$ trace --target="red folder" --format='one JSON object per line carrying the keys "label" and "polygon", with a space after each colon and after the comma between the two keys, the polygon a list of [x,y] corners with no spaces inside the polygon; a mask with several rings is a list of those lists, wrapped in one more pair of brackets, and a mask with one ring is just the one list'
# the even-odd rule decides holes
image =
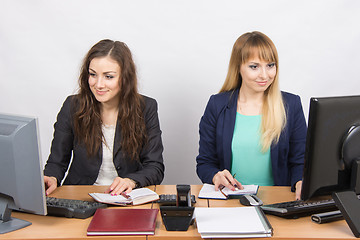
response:
{"label": "red folder", "polygon": [[156,220],[158,213],[159,209],[113,209],[97,209],[88,227],[87,231],[87,235],[154,235],[156,224]]}

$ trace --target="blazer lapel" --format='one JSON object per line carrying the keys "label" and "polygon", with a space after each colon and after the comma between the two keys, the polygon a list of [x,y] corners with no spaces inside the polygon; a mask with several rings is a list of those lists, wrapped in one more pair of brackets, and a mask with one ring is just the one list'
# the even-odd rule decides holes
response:
{"label": "blazer lapel", "polygon": [[272,167],[273,169],[277,169],[278,160],[279,150],[279,144],[272,144],[270,148],[270,152],[271,158]]}
{"label": "blazer lapel", "polygon": [[118,121],[116,126],[115,133],[114,143],[113,152],[113,159],[117,159],[115,157],[118,153],[120,151],[121,147],[120,140],[121,142],[121,127],[119,122]]}
{"label": "blazer lapel", "polygon": [[224,168],[230,170],[231,170],[232,155],[232,151],[231,148],[233,135],[235,124],[237,106],[237,102],[239,91],[239,89],[234,90],[229,97],[229,101],[224,111],[224,123],[223,127],[224,131],[223,138],[224,162]]}

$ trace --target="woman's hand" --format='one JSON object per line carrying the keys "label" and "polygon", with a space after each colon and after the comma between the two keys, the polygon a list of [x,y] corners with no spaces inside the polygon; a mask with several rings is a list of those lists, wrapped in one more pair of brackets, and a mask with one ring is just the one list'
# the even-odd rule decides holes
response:
{"label": "woman's hand", "polygon": [[295,190],[296,200],[300,200],[301,196],[302,185],[302,181],[298,181],[295,186]]}
{"label": "woman's hand", "polygon": [[112,195],[119,195],[123,192],[125,192],[127,194],[131,192],[136,186],[136,183],[132,180],[128,178],[126,178],[116,177],[113,182],[110,186],[106,193],[110,193]]}
{"label": "woman's hand", "polygon": [[239,182],[234,178],[233,177],[229,171],[225,169],[226,170],[220,171],[214,175],[213,180],[214,186],[215,184],[215,189],[216,191],[219,190],[220,186],[223,186],[228,188],[234,191],[236,187],[240,189],[244,189],[243,188],[240,182]]}
{"label": "woman's hand", "polygon": [[44,176],[45,190],[47,191],[45,192],[46,196],[50,195],[57,187],[57,179],[54,177]]}

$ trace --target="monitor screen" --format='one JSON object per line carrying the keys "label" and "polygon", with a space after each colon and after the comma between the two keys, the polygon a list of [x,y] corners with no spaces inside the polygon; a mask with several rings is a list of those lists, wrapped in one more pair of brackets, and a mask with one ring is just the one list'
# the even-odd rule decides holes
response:
{"label": "monitor screen", "polygon": [[[343,158],[343,146],[344,140],[350,131],[360,124],[360,96],[344,96],[342,97],[311,98],[310,103],[306,144],[305,159],[301,199],[307,200],[315,196],[331,194],[336,191],[353,190],[351,186],[351,165],[344,165]],[[350,146],[352,154],[352,158],[360,157],[359,144],[350,138],[351,142]]]}
{"label": "monitor screen", "polygon": [[23,117],[6,114],[0,114],[0,163],[1,161],[0,173],[0,233],[3,233],[15,230],[31,224],[29,222],[11,217],[11,211],[16,210],[36,214],[47,215],[45,192],[41,159],[40,158],[39,139],[37,122],[37,118]]}

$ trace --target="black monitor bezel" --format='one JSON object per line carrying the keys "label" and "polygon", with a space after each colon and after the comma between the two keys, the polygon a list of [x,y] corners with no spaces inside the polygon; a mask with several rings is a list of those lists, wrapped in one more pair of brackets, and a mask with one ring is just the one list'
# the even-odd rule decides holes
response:
{"label": "black monitor bezel", "polygon": [[360,96],[342,96],[338,97],[314,97],[310,99],[308,125],[306,144],[301,200],[308,200],[316,196],[329,195],[337,191],[351,190],[350,185],[351,169],[346,169],[342,170],[341,149],[343,139],[347,132],[352,126],[360,123]]}

